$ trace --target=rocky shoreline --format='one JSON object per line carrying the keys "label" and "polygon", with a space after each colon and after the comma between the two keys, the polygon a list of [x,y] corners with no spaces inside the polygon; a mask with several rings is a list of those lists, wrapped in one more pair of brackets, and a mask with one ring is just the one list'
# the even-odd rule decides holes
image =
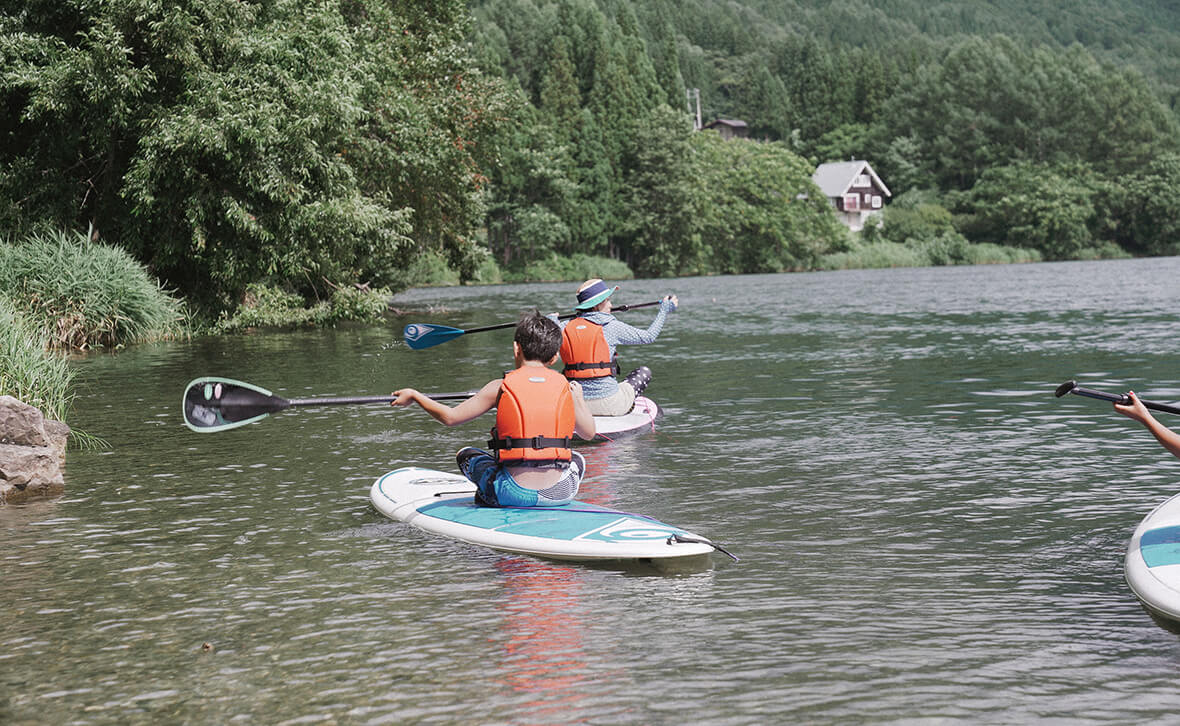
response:
{"label": "rocky shoreline", "polygon": [[65,423],[46,418],[40,410],[11,396],[3,395],[0,399],[0,505],[18,503],[41,497],[61,495],[64,491],[65,448],[71,428]]}

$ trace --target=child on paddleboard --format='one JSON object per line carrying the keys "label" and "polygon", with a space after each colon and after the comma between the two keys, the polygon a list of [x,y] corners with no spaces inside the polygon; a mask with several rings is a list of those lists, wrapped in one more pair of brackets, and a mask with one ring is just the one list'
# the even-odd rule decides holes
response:
{"label": "child on paddleboard", "polygon": [[556,360],[562,337],[558,324],[534,311],[524,314],[517,323],[513,348],[516,369],[484,385],[474,396],[451,408],[408,387],[394,392],[394,407],[415,403],[444,425],[455,426],[468,422],[495,408],[497,420],[488,443],[491,452],[468,446],[457,452],[459,470],[477,486],[476,502],[486,506],[556,506],[573,500],[585,471],[585,459],[569,447],[574,434],[589,441],[596,433],[593,417],[584,399],[582,386],[576,381],[567,381],[561,374],[549,368]]}
{"label": "child on paddleboard", "polygon": [[614,377],[618,372],[616,349],[618,345],[647,344],[655,341],[662,330],[667,314],[678,309],[678,297],[670,294],[660,301],[658,314],[646,330],[641,330],[616,319],[611,313],[612,305],[610,297],[620,288],[607,286],[600,278],[585,281],[577,290],[577,318],[559,323],[562,327],[561,357],[565,365],[563,372],[566,377],[581,382],[585,399],[591,413],[597,416],[621,416],[630,412],[638,395],[642,393],[651,378],[651,371],[645,366],[635,369],[620,382]]}
{"label": "child on paddleboard", "polygon": [[1174,455],[1180,458],[1180,435],[1171,430],[1154,418],[1147,408],[1138,398],[1133,391],[1129,391],[1128,395],[1132,402],[1128,405],[1114,404],[1114,409],[1124,415],[1145,425],[1146,427],[1164,447]]}

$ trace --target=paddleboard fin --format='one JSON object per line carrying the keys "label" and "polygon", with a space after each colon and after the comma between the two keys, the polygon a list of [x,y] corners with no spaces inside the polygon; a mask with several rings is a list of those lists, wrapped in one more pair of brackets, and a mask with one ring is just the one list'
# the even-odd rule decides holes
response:
{"label": "paddleboard fin", "polygon": [[713,542],[706,539],[689,537],[679,534],[672,534],[667,541],[669,545],[676,543],[694,543],[705,544],[711,546],[716,550],[731,558],[735,562],[740,561],[739,558],[721,546]]}

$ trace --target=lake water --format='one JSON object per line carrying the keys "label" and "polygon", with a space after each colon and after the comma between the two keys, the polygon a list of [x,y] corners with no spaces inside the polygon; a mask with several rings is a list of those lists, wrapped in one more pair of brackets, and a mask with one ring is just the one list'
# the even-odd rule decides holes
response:
{"label": "lake water", "polygon": [[[1,508],[0,722],[7,724],[181,723],[214,724],[584,723],[588,724],[941,723],[1133,723],[1174,720],[1180,711],[1180,638],[1150,618],[1123,581],[1123,553],[1133,529],[1154,506],[1180,491],[1180,465],[1144,429],[1097,400],[1052,395],[1062,381],[1180,402],[1180,258],[1145,260],[626,281],[616,302],[642,303],[675,291],[682,303],[654,345],[620,349],[624,370],[646,363],[655,373],[648,394],[667,409],[654,432],[582,449],[590,462],[582,498],[659,518],[714,539],[742,558],[686,573],[660,574],[549,563],[448,541],[383,518],[369,505],[368,487],[382,473],[407,464],[452,470],[456,449],[485,440],[490,418],[448,430],[417,409],[359,406],[302,408],[223,434],[195,434],[181,424],[179,399],[188,380],[216,374],[255,383],[286,397],[375,395],[408,385],[430,392],[472,390],[511,366],[511,331],[470,334],[429,350],[410,351],[400,339],[409,321],[469,328],[514,320],[521,308],[568,309],[575,283],[414,290],[398,296],[388,326],[256,334],[140,347],[79,360],[79,395],[71,424],[107,441],[105,450],[70,451],[64,498]],[[619,316],[645,326],[655,312],[645,308]]]}

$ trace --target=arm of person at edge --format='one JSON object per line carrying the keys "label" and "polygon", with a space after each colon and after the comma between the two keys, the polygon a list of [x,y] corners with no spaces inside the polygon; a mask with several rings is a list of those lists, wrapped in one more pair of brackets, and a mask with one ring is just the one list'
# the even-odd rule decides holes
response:
{"label": "arm of person at edge", "polygon": [[1180,435],[1165,426],[1153,417],[1149,411],[1138,398],[1132,390],[1128,395],[1132,402],[1128,405],[1114,404],[1114,409],[1124,415],[1143,424],[1163,446],[1175,456],[1180,457]]}
{"label": "arm of person at edge", "polygon": [[612,328],[612,335],[618,344],[626,345],[631,344],[646,344],[654,342],[658,337],[662,329],[667,313],[675,311],[678,307],[678,297],[674,295],[667,295],[660,301],[659,312],[647,329],[643,330],[622,322],[616,319],[607,324]]}
{"label": "arm of person at edge", "polygon": [[[496,379],[486,384],[472,397],[452,407],[427,397],[415,389],[408,388],[395,391],[391,406],[403,407],[415,402],[432,417],[447,426],[457,426],[471,421],[496,407],[502,379]],[[586,441],[592,439],[596,433],[595,422],[584,399],[581,385],[575,381],[569,383],[574,403],[575,419],[575,434]]]}

